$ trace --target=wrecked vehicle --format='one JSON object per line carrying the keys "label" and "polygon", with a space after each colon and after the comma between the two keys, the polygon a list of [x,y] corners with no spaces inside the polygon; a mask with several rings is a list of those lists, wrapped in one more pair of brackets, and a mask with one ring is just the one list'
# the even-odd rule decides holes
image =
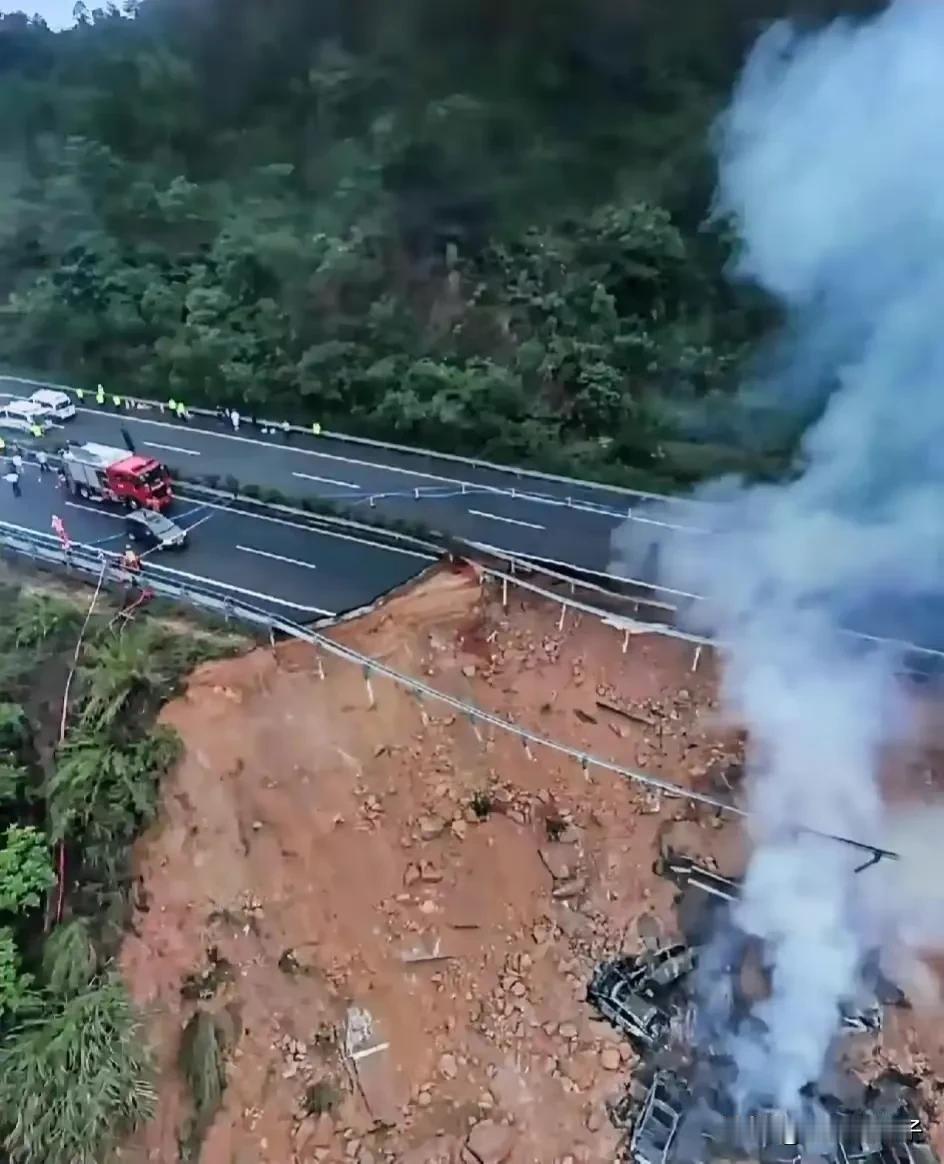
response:
{"label": "wrecked vehicle", "polygon": [[697,963],[697,955],[694,949],[681,943],[677,943],[643,954],[634,960],[633,981],[634,988],[648,996],[653,997],[674,987],[684,978],[693,971]]}
{"label": "wrecked vehicle", "polygon": [[699,864],[691,858],[668,851],[661,856],[655,864],[654,873],[671,881],[680,889],[696,888],[717,899],[729,902],[735,902],[740,894],[740,885],[738,881],[725,877],[719,873]]}
{"label": "wrecked vehicle", "polygon": [[674,1014],[682,1009],[669,998],[672,992],[695,968],[697,957],[695,951],[680,942],[636,956],[627,956],[601,965],[590,984],[587,994],[588,1001],[608,1020],[631,1039],[649,1049],[660,1048],[668,1042]]}
{"label": "wrecked vehicle", "polygon": [[671,1025],[670,1016],[655,1003],[635,988],[634,976],[635,960],[628,958],[602,964],[588,987],[587,1000],[604,1017],[631,1040],[649,1050],[661,1048],[668,1042]]}
{"label": "wrecked vehicle", "polygon": [[672,1150],[684,1108],[687,1087],[680,1078],[667,1071],[661,1071],[656,1073],[634,1125],[629,1144],[629,1157],[639,1164],[666,1164]]}

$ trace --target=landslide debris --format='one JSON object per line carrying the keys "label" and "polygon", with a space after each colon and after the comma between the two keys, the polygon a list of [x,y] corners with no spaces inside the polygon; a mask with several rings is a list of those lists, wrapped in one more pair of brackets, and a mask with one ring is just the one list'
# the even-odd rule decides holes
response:
{"label": "landslide debris", "polygon": [[[636,787],[434,703],[304,644],[288,644],[200,667],[164,716],[184,740],[184,758],[164,786],[161,818],[137,846],[137,869],[147,900],[124,946],[123,967],[137,1000],[150,1008],[161,1070],[158,1117],[129,1149],[129,1158],[173,1163],[196,1125],[201,1164],[335,1162],[571,1164],[613,1160],[618,1140],[605,1104],[618,1098],[636,1058],[631,1046],[586,1004],[586,984],[598,962],[673,937],[673,889],[652,867],[665,844],[735,873],[743,861],[743,837],[707,811]],[[718,718],[714,659],[705,651],[696,670],[690,645],[649,635],[629,637],[591,618],[560,617],[560,607],[514,596],[508,611],[474,572],[444,569],[332,633],[346,644],[444,691],[586,751],[716,793],[740,778],[744,738]],[[181,1060],[181,1043],[198,1035],[208,1044],[212,1118],[194,1101]],[[213,1093],[213,1048],[222,1049],[223,1071]]]}

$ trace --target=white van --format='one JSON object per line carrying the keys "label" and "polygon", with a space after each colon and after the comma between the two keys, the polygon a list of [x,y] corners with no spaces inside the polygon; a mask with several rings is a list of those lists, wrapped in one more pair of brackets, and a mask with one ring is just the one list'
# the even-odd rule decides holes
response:
{"label": "white van", "polygon": [[63,421],[76,417],[76,406],[71,396],[65,392],[49,389],[41,389],[32,393],[29,400],[39,406],[43,411],[43,415],[51,420]]}
{"label": "white van", "polygon": [[48,422],[41,406],[29,400],[13,400],[0,407],[0,429],[9,429],[29,433],[36,425],[45,431],[48,426]]}

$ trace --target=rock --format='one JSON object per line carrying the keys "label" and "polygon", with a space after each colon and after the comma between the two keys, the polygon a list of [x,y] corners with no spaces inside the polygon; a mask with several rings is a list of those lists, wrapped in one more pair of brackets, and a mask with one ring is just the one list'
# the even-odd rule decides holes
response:
{"label": "rock", "polygon": [[578,1028],[573,1022],[563,1022],[558,1028],[559,1035],[565,1039],[572,1040],[576,1039],[578,1035]]}
{"label": "rock", "polygon": [[421,1107],[428,1107],[432,1101],[432,1095],[427,1091],[421,1091],[417,1098],[417,1104]]}
{"label": "rock", "polygon": [[444,1053],[439,1060],[439,1070],[443,1077],[450,1080],[456,1078],[458,1071],[458,1067],[456,1059],[454,1055],[450,1053]]}
{"label": "rock", "polygon": [[435,866],[433,862],[426,860],[422,860],[419,866],[419,879],[425,883],[436,883],[442,880],[443,876],[442,872]]}
{"label": "rock", "polygon": [[467,678],[473,678],[476,674],[476,665],[471,663],[465,665],[461,668],[462,674]]}
{"label": "rock", "polygon": [[457,1160],[460,1149],[460,1143],[456,1138],[450,1135],[441,1135],[397,1156],[398,1164],[453,1164]]}
{"label": "rock", "polygon": [[557,900],[566,900],[580,895],[586,889],[587,883],[585,877],[574,877],[564,881],[560,882],[555,885],[552,891],[552,897]]}
{"label": "rock", "polygon": [[414,884],[420,879],[421,875],[419,867],[414,862],[407,865],[403,878],[403,884],[408,887]]}
{"label": "rock", "polygon": [[575,855],[572,846],[557,843],[553,843],[540,847],[539,852],[540,858],[556,883],[566,881],[574,876],[576,869]]}
{"label": "rock", "polygon": [[418,825],[421,837],[425,840],[430,840],[434,839],[442,834],[446,827],[446,823],[441,817],[433,815],[424,815],[419,818]]}
{"label": "rock", "polygon": [[451,830],[454,836],[460,840],[464,840],[468,832],[468,824],[465,820],[460,818],[452,821],[451,826]]}
{"label": "rock", "polygon": [[466,1146],[474,1160],[482,1164],[502,1164],[509,1159],[514,1145],[514,1134],[510,1128],[490,1120],[485,1120],[475,1125],[471,1130],[466,1141]]}
{"label": "rock", "polygon": [[598,1133],[603,1126],[604,1121],[602,1112],[598,1106],[594,1105],[588,1110],[585,1121],[585,1125],[588,1131],[592,1133]]}
{"label": "rock", "polygon": [[604,1069],[610,1071],[614,1071],[619,1069],[622,1063],[622,1059],[620,1055],[619,1048],[614,1046],[605,1046],[600,1054],[600,1062]]}

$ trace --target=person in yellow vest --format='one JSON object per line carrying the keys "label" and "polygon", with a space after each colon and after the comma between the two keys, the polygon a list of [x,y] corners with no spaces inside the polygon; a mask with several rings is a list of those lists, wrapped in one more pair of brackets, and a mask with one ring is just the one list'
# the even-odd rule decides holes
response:
{"label": "person in yellow vest", "polygon": [[42,438],[44,430],[41,425],[33,423],[30,427],[30,431],[31,435],[35,438]]}
{"label": "person in yellow vest", "polygon": [[4,451],[6,447],[6,443],[3,437],[0,437],[0,454]]}
{"label": "person in yellow vest", "polygon": [[311,426],[312,434],[316,437],[321,435],[322,430],[322,426],[317,422],[313,422]]}
{"label": "person in yellow vest", "polygon": [[84,400],[84,389],[78,388],[75,392],[76,397],[79,403],[82,403]]}
{"label": "person in yellow vest", "polygon": [[104,404],[105,400],[105,395],[103,386],[100,383],[97,388],[96,397],[96,403],[100,406]]}
{"label": "person in yellow vest", "polygon": [[177,409],[177,403],[173,397],[168,402],[168,406],[170,411],[172,415],[176,415]]}
{"label": "person in yellow vest", "polygon": [[112,400],[113,404],[116,409],[121,407],[121,398],[117,395],[113,395]]}
{"label": "person in yellow vest", "polygon": [[182,420],[188,419],[188,412],[183,402],[178,401],[176,406],[178,418]]}

